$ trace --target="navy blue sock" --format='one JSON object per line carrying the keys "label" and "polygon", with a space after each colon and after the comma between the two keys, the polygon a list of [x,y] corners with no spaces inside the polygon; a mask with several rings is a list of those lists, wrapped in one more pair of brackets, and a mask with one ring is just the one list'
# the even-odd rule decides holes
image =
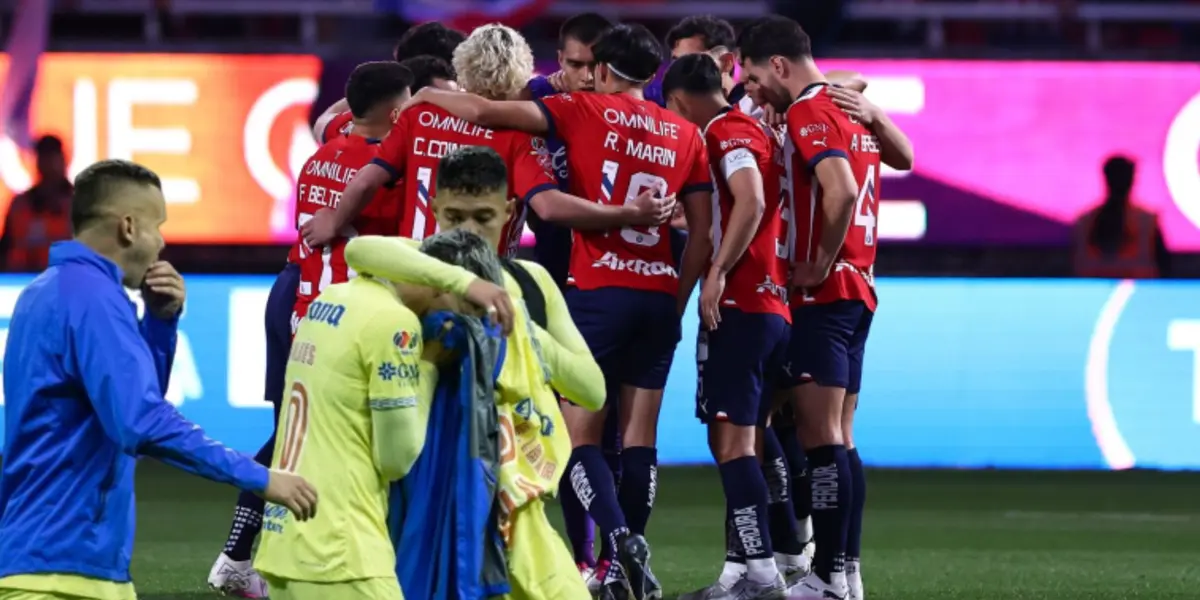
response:
{"label": "navy blue sock", "polygon": [[848,450],[848,456],[852,486],[851,515],[848,529],[846,555],[848,560],[858,560],[860,555],[863,519],[866,496],[865,474],[862,462],[857,448]]}
{"label": "navy blue sock", "polygon": [[769,533],[766,528],[768,521],[767,507],[768,493],[767,485],[757,458],[753,456],[747,456],[720,464],[719,469],[728,504],[730,505],[735,529],[746,559],[753,560],[773,557],[774,553]]}
{"label": "navy blue sock", "polygon": [[641,535],[645,535],[656,493],[657,483],[657,451],[654,447],[624,447],[621,452],[621,484],[619,488],[620,505],[632,532]]}
{"label": "navy blue sock", "polygon": [[593,554],[594,532],[594,523],[573,491],[569,477],[564,477],[560,480],[559,489],[559,496],[563,514],[566,533],[570,544],[575,562],[595,566],[596,561]]}
{"label": "navy blue sock", "polygon": [[624,514],[621,510],[611,472],[604,460],[603,454],[597,445],[585,445],[574,449],[566,469],[567,478],[574,493],[598,526],[603,536],[604,556],[615,556],[616,538],[621,534],[629,531]]}
{"label": "navy blue sock", "polygon": [[734,563],[745,564],[745,558],[740,539],[738,535],[735,523],[733,505],[727,500],[726,504],[725,523],[725,536],[726,550],[725,561]]}
{"label": "navy blue sock", "polygon": [[779,438],[771,428],[764,429],[763,460],[762,469],[768,488],[768,528],[772,544],[775,550],[783,554],[798,555],[803,552],[803,543],[800,539],[798,524],[792,504],[790,476]]}
{"label": "navy blue sock", "polygon": [[810,449],[807,454],[811,473],[812,516],[816,549],[813,564],[814,572],[826,582],[830,582],[831,573],[844,572],[844,566],[852,493],[852,483],[847,452],[844,445],[829,445]]}
{"label": "navy blue sock", "polygon": [[[798,438],[794,424],[789,423],[774,426],[788,465],[791,489],[790,493],[797,522],[802,521],[810,517],[812,508],[811,502],[809,470],[807,457]],[[801,540],[807,542],[810,540]]]}
{"label": "navy blue sock", "polygon": [[[244,491],[239,494],[232,523],[223,551],[231,559],[237,561],[250,561],[255,540],[261,530],[265,501],[255,493]],[[257,463],[269,467],[274,453],[275,435],[273,434],[254,456]]]}

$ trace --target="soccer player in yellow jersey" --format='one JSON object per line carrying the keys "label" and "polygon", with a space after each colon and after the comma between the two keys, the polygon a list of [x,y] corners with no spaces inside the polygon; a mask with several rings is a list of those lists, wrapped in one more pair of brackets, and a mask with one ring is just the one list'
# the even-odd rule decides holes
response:
{"label": "soccer player in yellow jersey", "polygon": [[[280,417],[278,442],[273,459],[274,468],[302,475],[329,492],[319,517],[303,524],[296,521],[280,505],[266,505],[263,533],[254,566],[267,581],[274,600],[398,600],[403,597],[395,574],[395,555],[386,524],[389,482],[404,477],[418,457],[424,444],[429,407],[437,375],[435,364],[422,359],[421,323],[416,315],[399,301],[395,285],[369,277],[361,277],[328,287],[311,306],[300,323],[290,353],[286,378],[285,408]],[[499,290],[492,283],[481,287]]]}
{"label": "soccer player in yellow jersey", "polygon": [[277,505],[266,505],[262,537],[254,565],[267,582],[273,600],[402,599],[395,573],[395,559],[386,524],[389,482],[404,477],[423,447],[430,399],[436,382],[436,367],[422,360],[421,325],[417,316],[400,302],[393,285],[366,276],[328,287],[309,308],[296,331],[286,372],[285,403],[278,426],[279,436],[272,467],[302,475],[329,492],[318,518],[299,524]]}
{"label": "soccer player in yellow jersey", "polygon": [[[506,514],[502,529],[507,541],[512,600],[573,600],[591,597],[565,544],[546,519],[543,498],[556,490],[572,448],[553,390],[580,406],[594,410],[603,406],[605,391],[603,375],[567,312],[562,295],[548,273],[538,265],[524,261],[507,264],[504,285],[513,298],[525,300],[525,293],[513,272],[519,268],[533,280],[545,306],[546,328],[533,323],[522,301],[515,304],[505,359],[497,384],[497,401],[501,425],[501,452],[500,495]],[[475,238],[493,257],[512,206],[507,191],[506,167],[498,154],[486,147],[465,147],[442,158],[437,173],[437,193],[433,201],[434,214],[442,231],[464,230],[480,237],[444,233],[425,241],[426,255],[411,240],[365,236],[351,241],[346,250],[346,260],[358,273],[371,273],[396,281],[464,295],[475,276],[446,262],[472,253],[468,247]]]}

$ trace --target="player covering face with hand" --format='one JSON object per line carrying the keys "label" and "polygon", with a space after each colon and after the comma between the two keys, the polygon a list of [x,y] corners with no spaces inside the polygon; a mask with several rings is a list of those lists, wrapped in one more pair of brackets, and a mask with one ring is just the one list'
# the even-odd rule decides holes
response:
{"label": "player covering face with hand", "polygon": [[[549,600],[587,598],[590,593],[575,573],[570,553],[546,520],[543,497],[554,493],[570,454],[570,444],[553,391],[593,411],[604,401],[604,378],[569,316],[560,292],[544,269],[526,261],[505,261],[504,286],[517,301],[514,308],[507,298],[483,293],[470,274],[418,252],[415,241],[392,238],[360,237],[347,247],[347,261],[360,272],[377,274],[406,285],[452,292],[488,309],[507,328],[508,347],[497,383],[497,405],[500,416],[502,453],[499,495],[503,512],[500,525],[508,547],[512,597]],[[505,187],[506,175],[502,158],[489,148],[469,147],[455,151],[441,160],[434,208],[440,225],[448,231],[427,240],[422,249],[443,258],[458,255],[479,255],[479,248],[471,249],[474,238],[495,260],[493,247],[503,232],[508,197]],[[420,291],[405,291],[406,300],[412,294],[414,307],[421,302]],[[539,307],[540,316],[531,315],[527,305]]]}
{"label": "player covering face with hand", "polygon": [[648,567],[649,549],[643,537],[657,484],[656,430],[663,389],[679,335],[679,316],[708,259],[711,181],[702,139],[696,127],[644,98],[641,91],[662,62],[662,51],[652,33],[639,25],[620,25],[607,31],[592,49],[597,62],[595,93],[563,94],[534,101],[498,102],[472,95],[423,90],[411,102],[431,102],[464,119],[487,126],[515,128],[537,134],[556,134],[565,142],[572,193],[608,206],[632,203],[650,189],[660,196],[678,194],[684,203],[688,221],[700,234],[689,237],[679,273],[672,258],[665,225],[645,228],[627,227],[594,232],[575,231],[567,305],[610,383],[621,385],[622,473],[620,496],[599,446],[605,417],[572,407],[563,408],[575,447],[568,473],[574,489],[600,527],[611,554],[619,559],[606,575],[604,595],[628,594],[639,600],[662,593]]}

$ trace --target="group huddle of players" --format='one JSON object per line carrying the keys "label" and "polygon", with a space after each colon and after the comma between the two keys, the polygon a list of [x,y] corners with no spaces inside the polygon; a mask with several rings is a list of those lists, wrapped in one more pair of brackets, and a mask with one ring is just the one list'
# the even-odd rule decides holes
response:
{"label": "group huddle of players", "polygon": [[[569,460],[546,468],[556,474],[572,553],[590,592],[602,598],[661,598],[662,588],[650,569],[646,531],[657,488],[656,430],[665,385],[684,319],[698,318],[696,416],[705,424],[726,497],[726,559],[717,582],[684,598],[863,598],[858,556],[866,485],[852,433],[866,341],[876,304],[873,282],[881,163],[903,171],[912,167],[912,144],[861,92],[866,83],[852,73],[822,73],[815,67],[806,33],[791,19],[767,16],[736,33],[730,23],[708,16],[688,17],[666,37],[672,63],[661,78],[662,45],[646,28],[584,13],[567,21],[560,32],[557,74],[533,77],[533,53],[517,31],[494,24],[464,35],[432,22],[409,30],[396,48],[395,61],[365,63],[352,72],[344,98],[319,117],[314,132],[323,144],[298,176],[297,241],[269,299],[267,398],[280,410],[293,335],[302,320],[334,319],[323,289],[356,278],[345,249],[358,236],[402,237],[420,241],[445,230],[465,230],[490,242],[500,257],[515,257],[528,218],[536,237],[537,274],[554,280],[535,310],[524,294],[536,333],[572,351],[575,328],[604,378],[606,401],[599,410],[557,386],[562,414],[549,416],[570,434]],[[227,593],[257,598],[267,591],[251,563],[252,544],[263,523],[263,502],[244,493],[224,551],[210,573],[209,584]],[[258,456],[261,462],[289,460],[272,436]],[[699,316],[684,312],[696,284],[700,282]]]}

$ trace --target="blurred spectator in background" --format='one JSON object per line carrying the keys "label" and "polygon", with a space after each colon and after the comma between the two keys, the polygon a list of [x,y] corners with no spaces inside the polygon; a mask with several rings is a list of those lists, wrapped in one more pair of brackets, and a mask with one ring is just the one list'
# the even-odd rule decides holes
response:
{"label": "blurred spectator in background", "polygon": [[1103,172],[1106,181],[1107,195],[1101,205],[1088,211],[1076,221],[1073,234],[1075,276],[1083,277],[1144,279],[1165,276],[1169,268],[1170,256],[1166,248],[1158,222],[1157,215],[1132,203],[1131,194],[1135,176],[1135,164],[1129,158],[1114,155],[1104,163]]}
{"label": "blurred spectator in background", "polygon": [[826,52],[829,46],[838,38],[842,24],[846,5],[849,0],[775,0],[773,4],[774,12],[792,19],[800,23],[804,30],[810,34],[814,53],[819,55]]}
{"label": "blurred spectator in background", "polygon": [[49,248],[53,242],[71,239],[69,214],[73,187],[67,175],[67,163],[61,138],[48,134],[35,143],[37,161],[38,181],[32,188],[14,198],[9,207],[0,244],[0,257],[5,271],[14,272],[37,273],[47,268]]}
{"label": "blurred spectator in background", "polygon": [[447,27],[438,22],[427,22],[409,28],[401,36],[393,52],[394,59],[399,62],[407,58],[423,55],[435,56],[452,65],[454,49],[466,39],[465,33]]}

